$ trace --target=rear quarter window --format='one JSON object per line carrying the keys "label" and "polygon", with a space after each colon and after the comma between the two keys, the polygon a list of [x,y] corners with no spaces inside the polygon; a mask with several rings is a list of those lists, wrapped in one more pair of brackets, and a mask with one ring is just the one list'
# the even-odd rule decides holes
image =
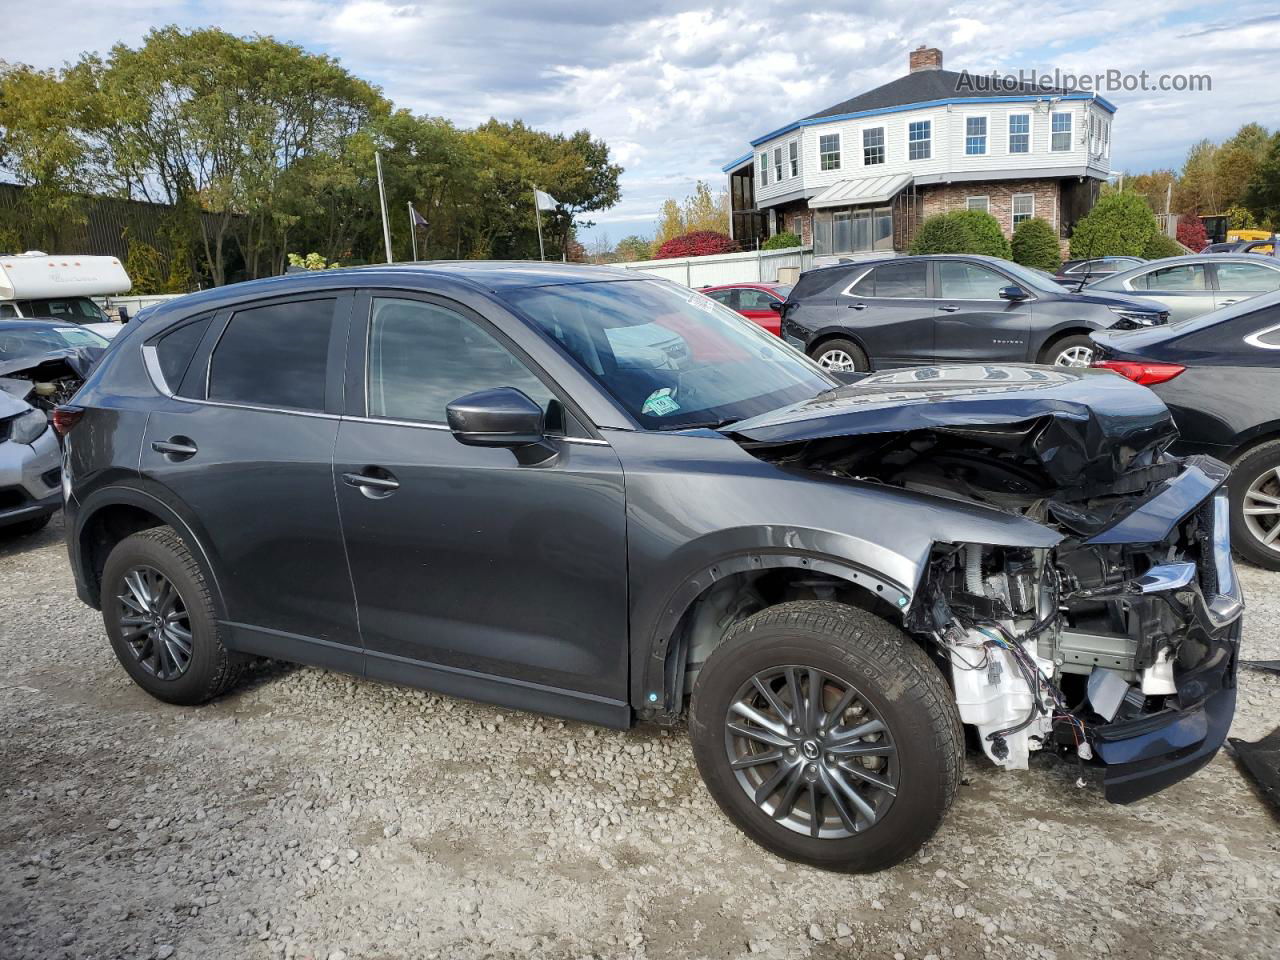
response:
{"label": "rear quarter window", "polygon": [[209,371],[208,399],[221,402],[314,411],[324,410],[328,352],[336,301],[328,298],[272,304],[239,310],[232,317],[212,353]]}
{"label": "rear quarter window", "polygon": [[181,384],[196,350],[207,331],[214,315],[210,314],[183,324],[164,334],[152,344],[164,383],[170,392],[176,392]]}

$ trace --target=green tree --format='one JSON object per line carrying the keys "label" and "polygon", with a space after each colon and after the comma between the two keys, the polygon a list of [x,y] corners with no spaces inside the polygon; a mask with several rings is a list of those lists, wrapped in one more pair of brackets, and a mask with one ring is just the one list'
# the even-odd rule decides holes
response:
{"label": "green tree", "polygon": [[626,262],[646,260],[652,256],[653,242],[637,235],[631,235],[620,240],[615,249],[616,254],[622,262]]}
{"label": "green tree", "polygon": [[785,230],[770,237],[761,245],[761,249],[767,250],[784,249],[802,246],[801,238],[796,234]]}
{"label": "green tree", "polygon": [[671,198],[667,198],[663,203],[653,245],[654,249],[659,249],[671,240],[685,232],[683,214],[679,202]]}
{"label": "green tree", "polygon": [[1020,223],[1015,229],[1011,243],[1012,259],[1019,264],[1052,272],[1056,272],[1062,263],[1058,237],[1052,226],[1042,218],[1034,217]]}
{"label": "green tree", "polygon": [[997,220],[987,212],[974,210],[955,210],[926,218],[917,232],[909,251],[914,254],[966,253],[980,254],[1008,259],[1011,255],[1009,240],[1005,238]]}
{"label": "green tree", "polygon": [[1255,217],[1264,229],[1275,229],[1280,227],[1280,132],[1272,136],[1266,155],[1256,168],[1253,176],[1245,192],[1244,204]]}
{"label": "green tree", "polygon": [[1070,255],[1074,260],[1108,256],[1141,256],[1152,236],[1158,231],[1155,217],[1145,199],[1136,193],[1114,193],[1101,197],[1091,212],[1077,223],[1070,239]]}
{"label": "green tree", "polygon": [[1259,229],[1257,221],[1252,212],[1246,207],[1239,205],[1233,205],[1224,212],[1228,219],[1228,229]]}
{"label": "green tree", "polygon": [[1181,256],[1186,254],[1186,249],[1174,239],[1157,230],[1148,241],[1144,247],[1141,256],[1149,260],[1162,259],[1168,257]]}

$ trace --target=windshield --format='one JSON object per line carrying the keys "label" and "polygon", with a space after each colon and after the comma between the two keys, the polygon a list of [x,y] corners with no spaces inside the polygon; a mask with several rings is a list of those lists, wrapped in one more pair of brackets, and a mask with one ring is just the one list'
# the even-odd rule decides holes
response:
{"label": "windshield", "polygon": [[31,300],[27,302],[24,312],[27,316],[35,318],[49,318],[78,324],[110,322],[97,305],[87,297],[69,297]]}
{"label": "windshield", "polygon": [[76,327],[68,327],[29,329],[17,329],[0,327],[0,361],[14,360],[75,347],[106,347],[109,341],[93,332]]}
{"label": "windshield", "polygon": [[645,428],[669,430],[728,423],[761,414],[814,396],[837,385],[816,365],[771,334],[709,298],[666,281],[654,279],[587,283],[518,289],[503,296],[550,336]]}

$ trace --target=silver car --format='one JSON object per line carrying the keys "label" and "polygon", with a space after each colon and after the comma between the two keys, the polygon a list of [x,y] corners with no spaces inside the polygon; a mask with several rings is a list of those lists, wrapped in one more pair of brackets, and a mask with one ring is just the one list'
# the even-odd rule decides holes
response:
{"label": "silver car", "polygon": [[1090,284],[1088,290],[1109,291],[1158,302],[1168,308],[1171,322],[1188,319],[1265,292],[1280,289],[1280,259],[1255,255],[1198,254],[1149,262]]}

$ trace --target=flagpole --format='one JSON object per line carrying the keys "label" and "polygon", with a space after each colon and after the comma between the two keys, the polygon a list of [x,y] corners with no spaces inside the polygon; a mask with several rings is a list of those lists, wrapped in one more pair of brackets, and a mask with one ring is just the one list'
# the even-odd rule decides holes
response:
{"label": "flagpole", "polygon": [[543,245],[543,238],[541,229],[540,210],[538,199],[538,191],[535,186],[534,191],[535,219],[537,226],[537,230],[540,254],[540,260],[545,261],[545,253]]}
{"label": "flagpole", "polygon": [[393,263],[391,237],[387,209],[380,152],[375,150],[375,159],[383,230],[386,256],[386,262],[389,264]]}
{"label": "flagpole", "polygon": [[415,262],[418,260],[418,256],[416,226],[413,209],[411,200],[407,204],[409,216],[409,221],[411,230],[412,246],[412,255]]}

